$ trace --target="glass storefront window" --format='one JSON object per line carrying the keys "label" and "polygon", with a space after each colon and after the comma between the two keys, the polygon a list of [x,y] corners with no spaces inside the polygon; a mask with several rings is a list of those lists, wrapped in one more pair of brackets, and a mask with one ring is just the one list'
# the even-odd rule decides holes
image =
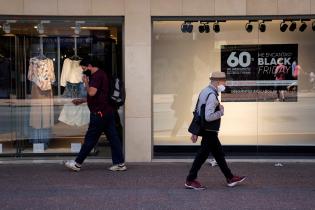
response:
{"label": "glass storefront window", "polygon": [[[306,23],[306,31],[300,32],[301,21],[296,21],[297,26],[294,32],[289,30],[291,22],[287,20],[288,28],[286,32],[280,32],[280,25],[282,20],[265,21],[266,31],[259,30],[259,25],[262,21],[251,22],[253,29],[249,33],[245,28],[249,20],[228,20],[219,23],[220,31],[214,32],[214,22],[206,23],[210,25],[210,33],[199,32],[199,26],[205,24],[198,21],[192,22],[193,28],[192,32],[182,33],[181,28],[184,21],[153,20],[152,52],[153,112],[153,139],[155,148],[178,148],[178,146],[192,146],[187,129],[192,118],[192,112],[195,106],[200,90],[209,84],[209,74],[214,71],[226,71],[227,77],[228,91],[220,96],[225,109],[225,114],[222,120],[220,132],[221,143],[225,146],[232,146],[241,147],[250,146],[256,152],[263,151],[264,146],[315,146],[314,113],[315,88],[314,84],[315,62],[314,42],[315,33],[312,29],[313,20],[309,19]],[[286,71],[285,81],[279,81],[275,73],[278,58],[282,58]],[[293,76],[295,67],[299,68],[298,76]],[[226,67],[229,61],[231,66]]]}
{"label": "glass storefront window", "polygon": [[[116,72],[121,77],[123,76],[122,65],[122,18],[64,18],[60,17],[30,18],[2,17],[0,21],[0,107],[0,155],[31,156],[45,154],[57,155],[77,153],[81,146],[89,121],[89,111],[86,103],[76,107],[71,101],[75,98],[84,98],[86,94],[82,80],[82,69],[79,65],[79,61],[86,56],[97,57],[101,64],[101,68],[110,73]],[[104,136],[100,140],[98,146],[93,149],[92,154],[104,157],[110,156],[108,142]],[[118,111],[122,120],[123,118],[122,109]]]}

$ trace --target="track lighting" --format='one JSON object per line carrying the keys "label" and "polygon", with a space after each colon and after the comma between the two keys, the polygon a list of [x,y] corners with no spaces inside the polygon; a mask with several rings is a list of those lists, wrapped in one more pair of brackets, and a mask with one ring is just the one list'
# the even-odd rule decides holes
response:
{"label": "track lighting", "polygon": [[220,32],[220,26],[217,20],[213,25],[213,31],[216,33]]}
{"label": "track lighting", "polygon": [[7,22],[5,23],[4,23],[2,27],[4,32],[7,34],[9,34],[11,31],[11,27],[9,23]]}
{"label": "track lighting", "polygon": [[44,34],[44,27],[42,23],[39,23],[36,28],[37,32],[40,34]]}
{"label": "track lighting", "polygon": [[193,26],[190,22],[187,27],[187,31],[188,33],[192,33],[193,30]]}
{"label": "track lighting", "polygon": [[259,29],[261,32],[265,32],[266,30],[266,26],[263,20],[260,24],[259,22]]}
{"label": "track lighting", "polygon": [[186,23],[183,23],[181,26],[181,31],[184,33],[188,32],[187,31],[187,27]]}
{"label": "track lighting", "polygon": [[191,22],[184,22],[181,26],[181,31],[184,33],[189,32],[187,33],[192,33],[193,29],[193,24],[192,26]]}
{"label": "track lighting", "polygon": [[296,22],[295,21],[291,21],[291,25],[290,25],[289,29],[291,32],[295,31],[296,27]]}
{"label": "track lighting", "polygon": [[10,34],[11,32],[11,25],[10,24],[18,22],[15,20],[6,20],[6,22],[4,22],[2,26],[2,30],[7,34]]}
{"label": "track lighting", "polygon": [[204,23],[203,24],[200,20],[200,24],[202,25],[199,25],[199,32],[201,33],[205,33],[203,32],[208,33],[210,32],[210,28],[208,24],[208,22]]}
{"label": "track lighting", "polygon": [[79,35],[81,31],[81,25],[86,23],[84,22],[86,21],[75,21],[74,33],[75,35]]}
{"label": "track lighting", "polygon": [[287,30],[288,26],[285,22],[284,20],[283,20],[280,25],[280,30],[281,32],[285,32]]}
{"label": "track lighting", "polygon": [[50,22],[50,20],[41,20],[40,23],[39,23],[35,26],[34,27],[39,34],[42,35],[44,34],[44,24],[49,24]]}
{"label": "track lighting", "polygon": [[205,31],[205,24],[201,24],[201,26],[200,24],[198,28],[200,33],[204,33]]}
{"label": "track lighting", "polygon": [[245,26],[245,28],[248,33],[252,32],[253,28],[253,24],[252,26],[251,21],[249,21]]}
{"label": "track lighting", "polygon": [[207,24],[204,25],[205,29],[205,33],[209,33],[210,31],[210,26]]}
{"label": "track lighting", "polygon": [[300,27],[299,26],[299,31],[302,32],[304,32],[307,27],[307,25],[304,21],[300,22],[302,23]]}

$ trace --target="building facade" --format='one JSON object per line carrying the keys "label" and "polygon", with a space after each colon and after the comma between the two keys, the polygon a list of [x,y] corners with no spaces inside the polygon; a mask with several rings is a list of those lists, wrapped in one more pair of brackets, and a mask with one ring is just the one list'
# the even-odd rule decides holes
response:
{"label": "building facade", "polygon": [[[192,146],[187,129],[199,91],[209,83],[208,76],[212,71],[223,71],[227,73],[229,91],[220,95],[226,109],[221,132],[222,144],[228,146],[230,150],[242,148],[255,154],[269,150],[277,152],[285,147],[303,151],[312,150],[315,145],[315,92],[314,88],[315,56],[315,0],[107,0],[0,0],[1,42],[0,46],[1,62],[1,78],[0,149],[1,156],[37,156],[54,155],[61,156],[76,153],[82,142],[88,119],[84,117],[88,112],[85,107],[71,107],[71,98],[82,97],[77,95],[65,96],[69,83],[79,83],[73,77],[65,74],[67,70],[65,62],[71,62],[69,71],[75,71],[75,65],[79,58],[88,55],[98,56],[104,62],[104,66],[117,73],[125,82],[127,96],[125,105],[119,112],[123,126],[124,149],[127,162],[149,162],[159,155],[166,153],[176,157],[179,153],[183,153]],[[46,70],[51,72],[49,79],[49,88],[40,88],[33,76],[38,71],[34,66],[45,66]],[[107,152],[104,148],[107,144],[105,138],[93,152],[94,157],[106,157]],[[277,75],[276,69],[281,69],[280,63],[286,76]]]}

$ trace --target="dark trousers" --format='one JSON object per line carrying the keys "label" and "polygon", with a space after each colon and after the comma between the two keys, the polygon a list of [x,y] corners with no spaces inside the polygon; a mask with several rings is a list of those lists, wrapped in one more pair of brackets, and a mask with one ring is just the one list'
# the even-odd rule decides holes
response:
{"label": "dark trousers", "polygon": [[91,112],[90,117],[90,123],[88,129],[86,133],[84,142],[78,155],[75,161],[80,164],[82,164],[86,157],[87,157],[98,141],[100,136],[104,132],[110,143],[112,156],[112,160],[113,164],[119,164],[124,162],[124,158],[122,152],[122,145],[115,127],[115,121],[113,113],[107,113],[102,117],[99,115]]}
{"label": "dark trousers", "polygon": [[211,152],[222,172],[226,178],[227,179],[229,179],[233,177],[233,175],[227,165],[220,141],[219,141],[217,132],[215,132],[205,131],[203,137],[202,136],[201,147],[196,156],[188,176],[187,177],[187,181],[192,181],[196,179],[197,177],[198,172],[203,164],[207,159],[209,155],[210,151]]}

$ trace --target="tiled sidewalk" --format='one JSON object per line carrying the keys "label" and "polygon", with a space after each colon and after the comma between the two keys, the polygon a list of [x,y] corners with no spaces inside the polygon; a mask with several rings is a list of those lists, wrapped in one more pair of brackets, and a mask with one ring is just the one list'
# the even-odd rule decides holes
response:
{"label": "tiled sidewalk", "polygon": [[70,172],[60,164],[23,164],[0,165],[0,209],[38,209],[42,210],[55,209],[74,209],[78,210],[101,209],[181,209],[210,209],[219,210],[238,209],[242,210],[265,209],[283,209],[287,210],[292,209],[310,210],[315,208],[315,163],[286,163],[281,167],[275,167],[273,163],[233,163],[229,164],[234,174],[247,175],[248,179],[239,186],[232,188],[227,187],[223,176],[218,168],[205,164],[201,170],[198,179],[209,188],[204,191],[188,190],[184,188],[184,181],[190,167],[191,163],[161,163],[139,164],[130,164],[127,172],[111,172],[106,169],[110,164],[96,163],[86,163],[80,172]]}

